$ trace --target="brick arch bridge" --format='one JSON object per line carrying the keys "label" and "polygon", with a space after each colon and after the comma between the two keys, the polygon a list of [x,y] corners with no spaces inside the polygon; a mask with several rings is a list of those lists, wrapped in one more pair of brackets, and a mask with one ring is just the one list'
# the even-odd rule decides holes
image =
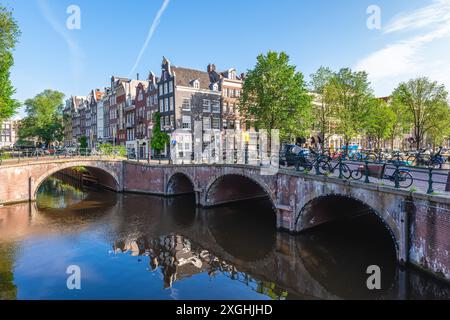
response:
{"label": "brick arch bridge", "polygon": [[281,170],[274,175],[263,175],[259,167],[236,165],[151,165],[135,162],[92,159],[72,161],[68,160],[40,162],[21,165],[0,166],[0,204],[23,201],[34,200],[36,190],[45,178],[60,170],[71,167],[82,166],[90,168],[104,185],[119,192],[132,192],[165,196],[172,196],[194,192],[198,206],[209,207],[265,196],[271,200],[277,220],[277,228],[291,232],[300,232],[343,217],[335,214],[322,214],[320,210],[310,210],[312,205],[332,196],[355,201],[365,206],[377,215],[391,233],[394,240],[399,261],[408,262],[427,270],[444,279],[450,280],[450,198],[443,196],[421,194],[363,182],[342,180],[331,177],[311,175],[288,170]]}

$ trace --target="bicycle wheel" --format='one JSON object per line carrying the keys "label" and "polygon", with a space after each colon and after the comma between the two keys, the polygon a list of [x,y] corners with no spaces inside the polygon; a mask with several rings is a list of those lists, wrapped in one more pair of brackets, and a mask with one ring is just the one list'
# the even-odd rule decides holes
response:
{"label": "bicycle wheel", "polygon": [[361,168],[357,168],[357,169],[351,171],[351,178],[355,180],[361,180],[363,178],[364,174],[360,169]]}
{"label": "bicycle wheel", "polygon": [[365,158],[365,160],[370,161],[368,162],[373,162],[377,161],[378,157],[377,155],[373,153],[369,153]]}
{"label": "bicycle wheel", "polygon": [[401,188],[408,188],[411,186],[412,186],[414,180],[412,175],[409,172],[400,170],[398,173],[399,184]]}
{"label": "bicycle wheel", "polygon": [[[352,171],[348,165],[346,164],[342,164],[342,176],[346,179],[350,179],[352,176]],[[337,168],[339,171],[339,166]]]}
{"label": "bicycle wheel", "polygon": [[320,174],[325,175],[331,173],[331,166],[328,162],[324,161],[320,161],[318,164],[318,166]]}

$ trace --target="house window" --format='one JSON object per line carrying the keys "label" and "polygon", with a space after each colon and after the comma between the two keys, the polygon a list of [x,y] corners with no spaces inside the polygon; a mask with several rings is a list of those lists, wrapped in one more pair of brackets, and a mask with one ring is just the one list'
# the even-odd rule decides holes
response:
{"label": "house window", "polygon": [[169,116],[166,116],[165,119],[165,124],[166,126],[170,126],[170,121]]}
{"label": "house window", "polygon": [[209,117],[204,117],[203,120],[203,128],[204,130],[208,130],[211,129],[211,122]]}
{"label": "house window", "polygon": [[220,129],[220,119],[218,118],[213,118],[212,121],[212,129],[218,129],[216,130]]}
{"label": "house window", "polygon": [[189,116],[183,116],[182,119],[182,128],[185,129],[191,129],[191,117]]}
{"label": "house window", "polygon": [[161,113],[164,112],[164,100],[162,99],[160,99],[160,111]]}
{"label": "house window", "polygon": [[165,108],[166,112],[170,110],[171,109],[170,102],[171,102],[167,97],[165,100]]}
{"label": "house window", "polygon": [[191,109],[191,99],[189,98],[185,98],[183,99],[182,110],[185,111],[190,111]]}
{"label": "house window", "polygon": [[174,115],[171,115],[170,118],[170,126],[173,127],[174,127]]}
{"label": "house window", "polygon": [[159,95],[162,95],[160,96],[164,95],[164,89],[163,84],[160,84],[159,87]]}
{"label": "house window", "polygon": [[203,101],[203,111],[206,112],[210,112],[211,106],[211,101],[206,99],[205,99]]}
{"label": "house window", "polygon": [[169,92],[169,86],[167,82],[165,84],[165,91],[164,89],[165,93],[167,93]]}
{"label": "house window", "polygon": [[172,79],[169,83],[169,93],[172,93],[173,91],[173,83]]}
{"label": "house window", "polygon": [[212,106],[212,112],[215,113],[220,113],[220,102],[218,101],[213,101]]}

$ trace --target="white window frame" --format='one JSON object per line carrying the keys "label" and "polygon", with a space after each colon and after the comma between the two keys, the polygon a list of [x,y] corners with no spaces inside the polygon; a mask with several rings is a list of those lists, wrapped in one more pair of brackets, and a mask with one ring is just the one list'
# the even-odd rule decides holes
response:
{"label": "white window frame", "polygon": [[[182,107],[182,111],[191,111],[191,98],[183,98]],[[188,108],[185,108],[185,105],[188,105]],[[185,104],[185,102],[188,102],[188,104]]]}
{"label": "white window frame", "polygon": [[[211,112],[211,100],[205,99],[203,99],[203,112]],[[206,107],[207,109],[204,108]]]}

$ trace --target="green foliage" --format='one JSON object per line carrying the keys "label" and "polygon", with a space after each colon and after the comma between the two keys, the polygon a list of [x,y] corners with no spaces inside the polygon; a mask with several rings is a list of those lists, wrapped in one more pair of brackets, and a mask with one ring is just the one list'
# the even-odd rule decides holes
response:
{"label": "green foliage", "polygon": [[21,139],[36,137],[47,144],[58,141],[62,141],[64,137],[63,126],[63,102],[64,94],[60,92],[51,90],[46,90],[32,99],[28,99],[25,103],[27,116],[22,122],[19,129],[19,134]]}
{"label": "green foliage", "polygon": [[279,129],[281,140],[293,139],[292,137],[303,135],[309,130],[312,121],[311,110],[311,100],[306,87],[302,73],[296,71],[296,67],[289,64],[289,56],[285,53],[268,52],[266,55],[259,55],[257,58],[257,64],[253,69],[248,71],[243,87],[239,109],[244,118],[254,121],[256,127],[268,130],[269,135],[272,129]]}
{"label": "green foliage", "polygon": [[330,124],[333,120],[333,110],[328,98],[328,89],[331,80],[334,74],[332,70],[327,67],[321,66],[315,73],[311,75],[311,80],[310,84],[311,88],[314,93],[318,94],[317,98],[319,105],[316,105],[312,110],[314,122],[314,126],[316,130],[319,130],[323,137],[325,144],[327,144],[328,139],[328,135],[331,134],[330,129]]}
{"label": "green foliage", "polygon": [[87,137],[83,136],[84,137],[80,137],[78,140],[80,147],[80,149],[87,149],[88,147]]}
{"label": "green foliage", "polygon": [[364,120],[364,125],[366,133],[370,139],[375,141],[379,150],[380,144],[383,140],[388,138],[392,136],[392,132],[394,125],[397,120],[395,112],[392,109],[385,101],[376,98],[372,98],[368,104],[368,111]]}
{"label": "green foliage", "polygon": [[105,143],[100,145],[99,150],[102,155],[111,156],[113,153],[114,148],[111,144],[107,143]]}
{"label": "green foliage", "polygon": [[154,124],[151,141],[151,145],[152,149],[153,149],[159,153],[163,150],[164,150],[165,146],[170,143],[170,136],[165,133],[161,131],[161,117],[160,113],[156,112],[154,115]]}
{"label": "green foliage", "polygon": [[443,85],[431,81],[427,78],[421,78],[411,79],[407,83],[402,83],[394,90],[393,97],[395,101],[403,106],[412,119],[413,134],[417,150],[421,147],[427,134],[430,134],[436,138],[440,135],[440,128],[448,127],[449,119],[448,93]]}
{"label": "green foliage", "polygon": [[368,105],[372,100],[373,94],[365,72],[354,72],[348,68],[343,68],[337,73],[333,75],[327,88],[327,100],[334,109],[334,114],[337,120],[337,133],[342,135],[346,144],[354,137],[358,135],[364,127],[365,119],[368,112]]}
{"label": "green foliage", "polygon": [[0,5],[0,122],[13,116],[16,110],[20,107],[20,103],[12,98],[15,92],[10,80],[10,70],[14,63],[12,51],[14,50],[20,35],[20,31],[16,21],[13,17],[11,11]]}
{"label": "green foliage", "polygon": [[100,145],[99,150],[100,151],[102,155],[109,156],[113,156],[126,157],[127,155],[127,151],[125,147],[123,146],[114,146],[108,143],[103,143],[105,144]]}

